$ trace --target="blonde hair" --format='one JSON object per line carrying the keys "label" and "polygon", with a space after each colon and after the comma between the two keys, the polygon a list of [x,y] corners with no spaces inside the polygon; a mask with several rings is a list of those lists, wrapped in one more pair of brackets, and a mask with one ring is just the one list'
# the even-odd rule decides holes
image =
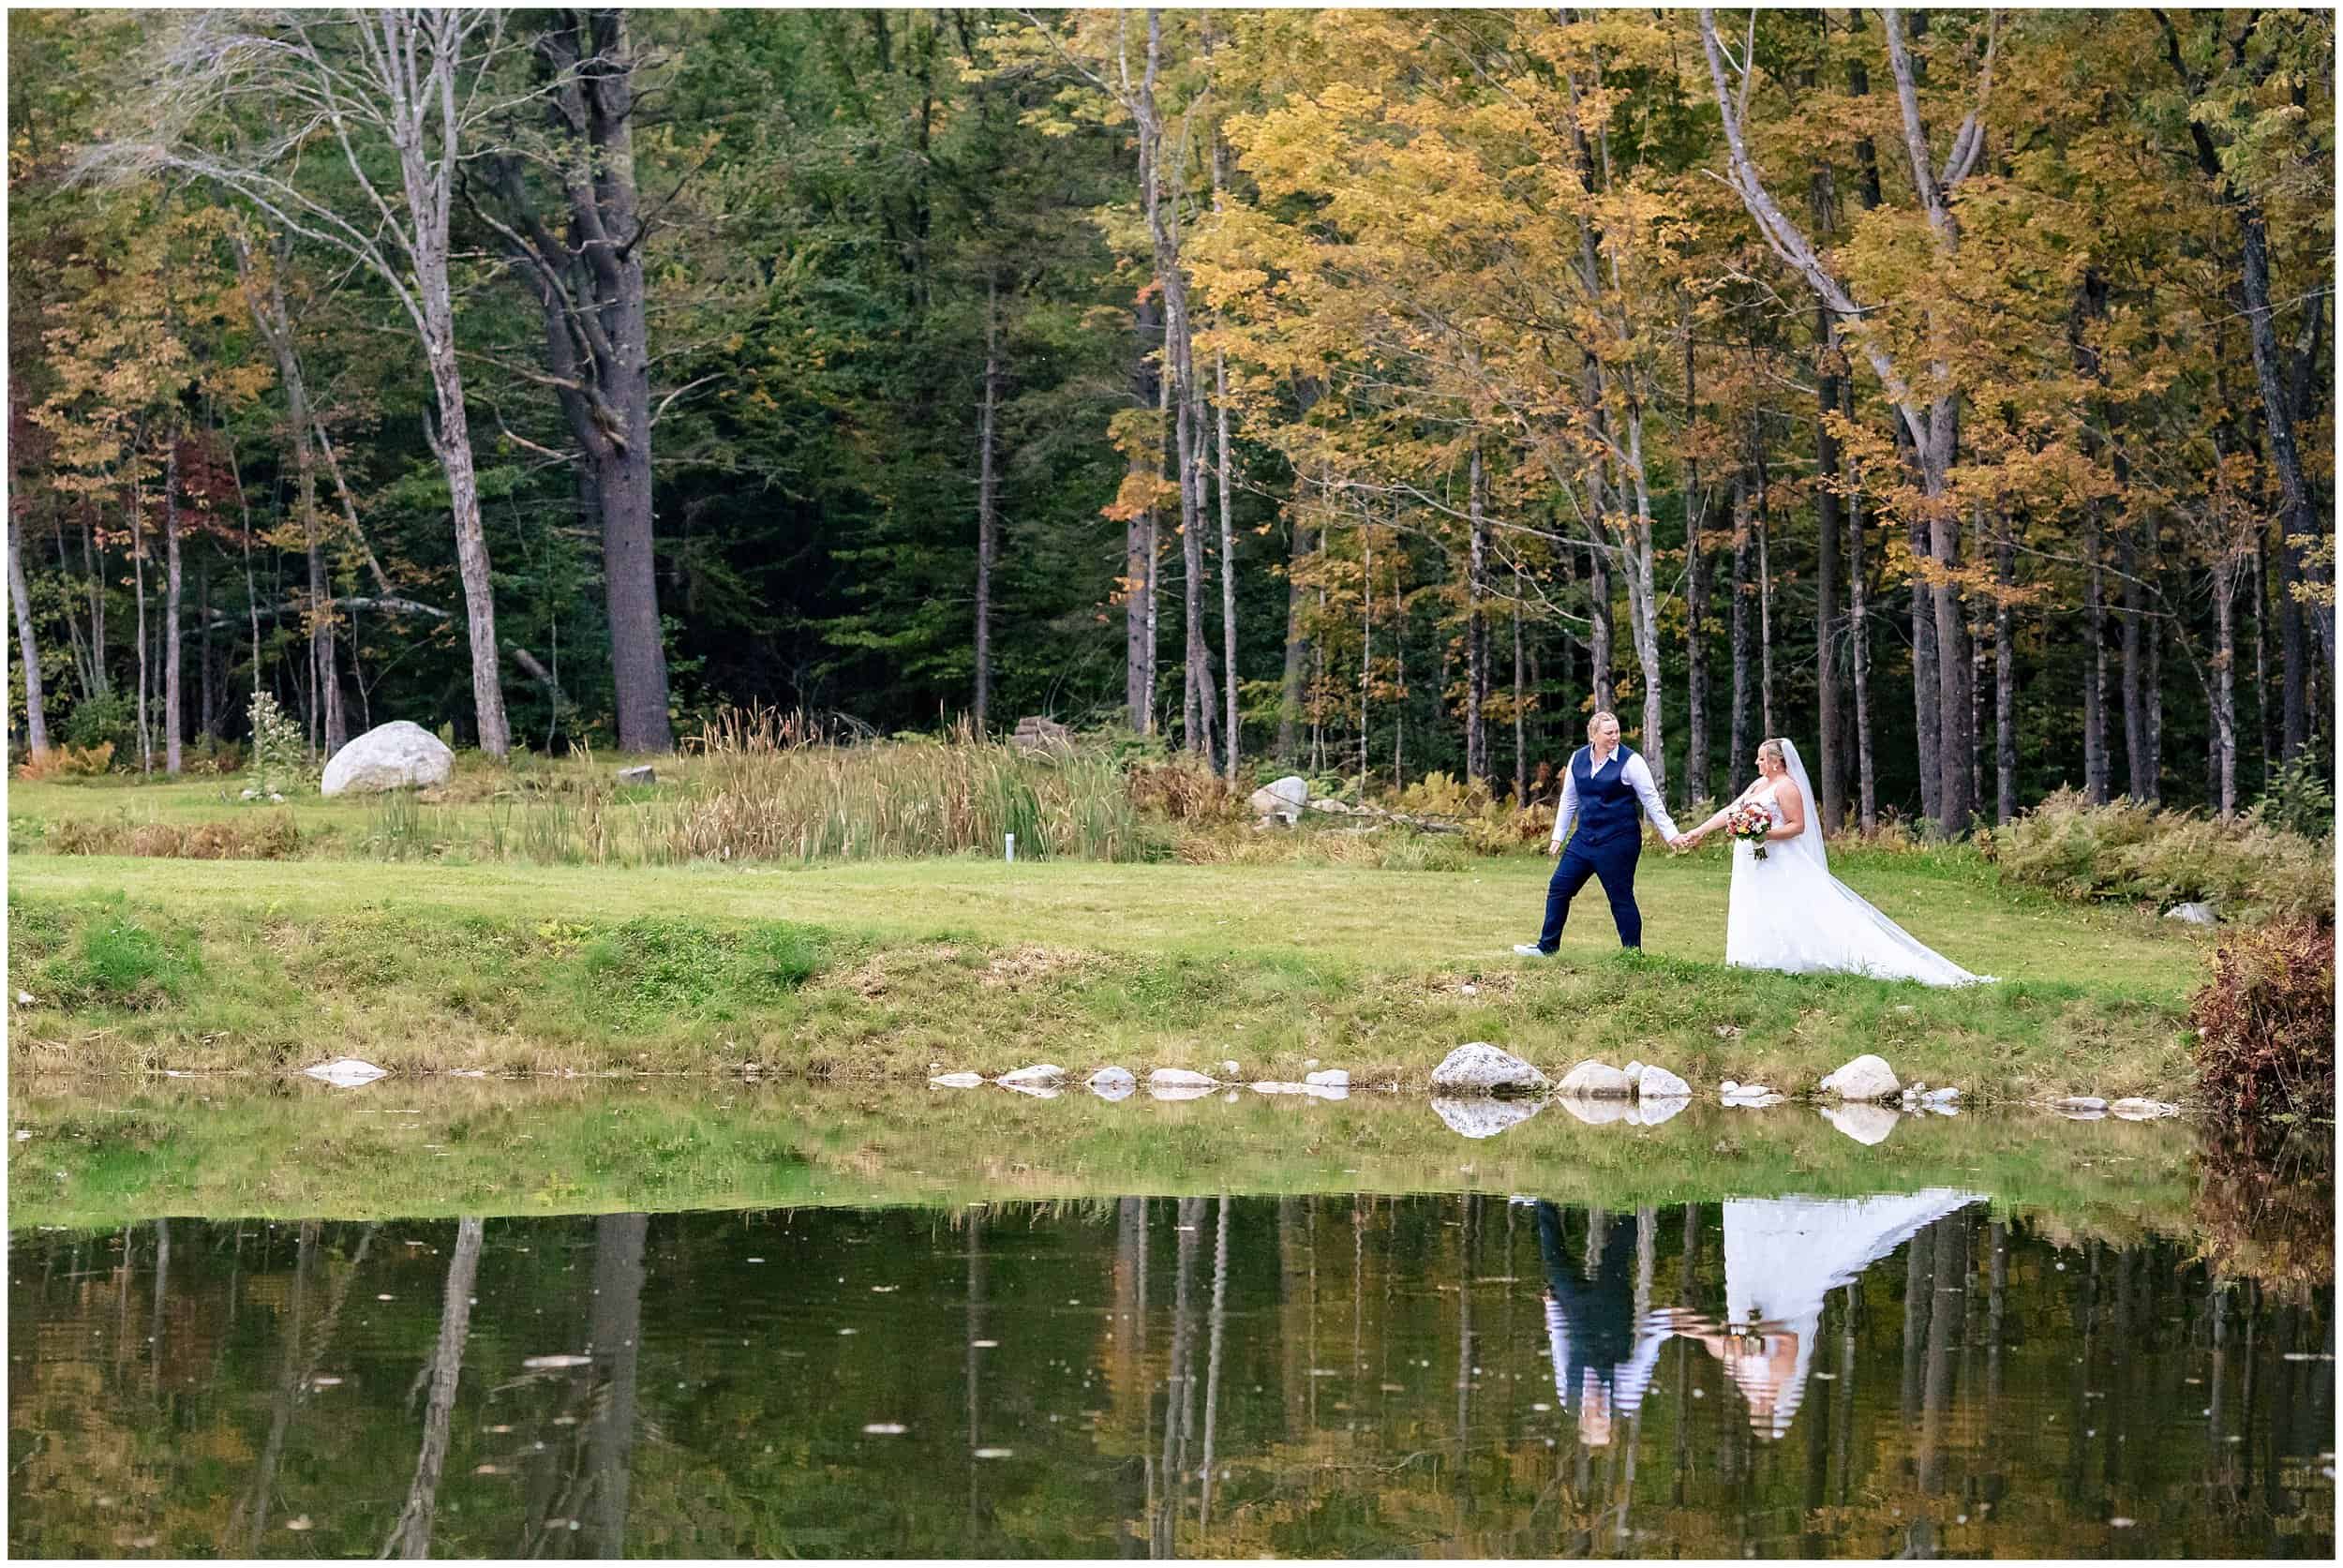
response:
{"label": "blonde hair", "polygon": [[1599,709],[1590,716],[1587,728],[1588,739],[1592,741],[1600,726],[1607,720],[1616,725],[1619,722],[1616,714],[1606,709]]}
{"label": "blonde hair", "polygon": [[1761,754],[1769,756],[1778,763],[1785,763],[1786,759],[1783,740],[1778,738],[1768,738],[1762,741],[1759,750]]}

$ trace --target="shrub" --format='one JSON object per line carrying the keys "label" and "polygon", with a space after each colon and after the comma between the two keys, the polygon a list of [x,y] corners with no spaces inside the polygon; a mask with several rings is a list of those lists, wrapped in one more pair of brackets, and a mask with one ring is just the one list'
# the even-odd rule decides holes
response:
{"label": "shrub", "polygon": [[113,742],[104,741],[87,748],[78,748],[69,744],[57,746],[30,754],[15,770],[16,777],[26,782],[41,782],[52,779],[98,776],[110,770],[114,752]]}
{"label": "shrub", "polygon": [[2002,877],[2071,899],[2153,902],[2160,907],[2206,899],[2222,905],[2226,913],[2265,918],[2334,919],[2334,871],[2326,848],[2312,840],[2251,820],[2230,824],[2127,800],[2094,808],[2076,791],[2060,789],[2025,816],[1993,833],[1989,851]]}
{"label": "shrub", "polygon": [[63,817],[48,829],[43,843],[51,852],[67,855],[121,855],[202,859],[285,859],[298,857],[301,837],[290,812],[276,812],[257,822],[209,822],[184,828],[161,822],[133,824],[124,815],[108,822]]}
{"label": "shrub", "polygon": [[251,730],[250,751],[246,785],[255,798],[265,799],[297,787],[306,769],[306,741],[299,725],[280,709],[272,694],[258,691],[252,698],[247,710]]}
{"label": "shrub", "polygon": [[86,752],[102,745],[110,747],[109,755],[127,755],[136,750],[138,737],[136,705],[133,695],[118,692],[111,692],[78,701],[67,715],[59,735],[67,746]]}
{"label": "shrub", "polygon": [[2336,803],[2327,762],[2307,747],[2282,767],[2251,814],[2254,822],[2275,830],[2293,833],[2321,842],[2330,841],[2334,833]]}
{"label": "shrub", "polygon": [[2336,1090],[2335,990],[2335,931],[2332,923],[2306,919],[2232,931],[2219,946],[2213,979],[2192,999],[2189,1019],[2200,1035],[2194,1054],[2201,1085],[2216,1117],[2244,1123],[2260,1117],[2331,1115]]}
{"label": "shrub", "polygon": [[1207,821],[1236,815],[1239,802],[1222,780],[1197,759],[1183,757],[1161,763],[1136,763],[1127,773],[1127,788],[1133,806],[1176,822]]}

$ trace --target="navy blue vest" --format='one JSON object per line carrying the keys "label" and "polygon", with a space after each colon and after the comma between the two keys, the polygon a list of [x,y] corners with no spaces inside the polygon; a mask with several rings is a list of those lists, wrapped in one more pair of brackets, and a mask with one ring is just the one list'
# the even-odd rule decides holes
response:
{"label": "navy blue vest", "polygon": [[1571,769],[1576,790],[1578,821],[1573,844],[1584,853],[1594,854],[1639,844],[1641,806],[1637,794],[1626,777],[1626,764],[1635,754],[1622,743],[1598,772],[1591,768],[1591,747],[1584,747],[1572,758]]}

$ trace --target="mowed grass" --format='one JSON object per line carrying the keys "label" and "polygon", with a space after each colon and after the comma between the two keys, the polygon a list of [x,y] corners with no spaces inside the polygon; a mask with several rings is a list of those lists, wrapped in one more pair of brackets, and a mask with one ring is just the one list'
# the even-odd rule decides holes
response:
{"label": "mowed grass", "polygon": [[733,1071],[749,1067],[829,1078],[920,1078],[940,1068],[995,1072],[1044,1059],[1068,1068],[1238,1066],[1243,1078],[1299,1077],[1310,1060],[1411,1087],[1456,1043],[1485,1038],[1557,1071],[1588,1055],[1662,1062],[1701,1084],[1727,1076],[1797,1091],[1858,1051],[1879,1051],[1903,1072],[1993,1098],[2076,1092],[2184,1098],[2189,1079],[2180,1015],[2211,959],[2202,934],[2135,913],[2079,909],[2001,889],[1973,858],[1895,854],[1843,857],[1845,879],[1926,942],[2003,984],[1958,993],[1858,979],[1742,973],[1721,964],[1727,867],[1715,846],[1687,858],[1648,853],[1639,877],[1648,956],[1622,958],[1600,896],[1583,895],[1557,962],[1514,957],[1541,914],[1546,862],[1517,856],[1441,874],[1319,866],[879,861],[806,869],[708,865],[632,870],[327,861],[212,862],[18,855],[9,867],[10,973],[12,1064],[55,1069],[284,1069],[346,1053],[399,1069]]}

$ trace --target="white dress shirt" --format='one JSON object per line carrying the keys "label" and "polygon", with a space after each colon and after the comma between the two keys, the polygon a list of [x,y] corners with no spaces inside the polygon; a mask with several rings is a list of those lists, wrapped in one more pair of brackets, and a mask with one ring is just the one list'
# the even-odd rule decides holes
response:
{"label": "white dress shirt", "polygon": [[[1666,841],[1678,837],[1678,829],[1667,813],[1644,756],[1638,752],[1628,756],[1624,766],[1624,777],[1638,797],[1645,816]],[[1576,755],[1587,754],[1592,748],[1583,746],[1565,771],[1565,780],[1549,847],[1560,847],[1570,834],[1578,814],[1575,769]],[[1591,772],[1595,766],[1589,756]]]}

